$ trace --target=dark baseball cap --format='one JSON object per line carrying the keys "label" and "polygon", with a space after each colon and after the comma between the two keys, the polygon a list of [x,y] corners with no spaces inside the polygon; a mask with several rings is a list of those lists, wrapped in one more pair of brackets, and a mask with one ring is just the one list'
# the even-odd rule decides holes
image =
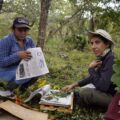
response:
{"label": "dark baseball cap", "polygon": [[24,27],[30,29],[30,27],[28,19],[24,17],[16,17],[13,22],[13,26],[19,28]]}

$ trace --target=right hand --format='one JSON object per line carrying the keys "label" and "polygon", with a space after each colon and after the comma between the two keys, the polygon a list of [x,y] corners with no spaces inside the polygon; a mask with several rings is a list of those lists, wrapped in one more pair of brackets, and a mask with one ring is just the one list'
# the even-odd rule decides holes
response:
{"label": "right hand", "polygon": [[61,92],[71,92],[74,88],[74,86],[72,85],[67,85],[61,89]]}
{"label": "right hand", "polygon": [[20,51],[17,53],[20,58],[26,60],[28,60],[32,57],[31,52],[27,51]]}
{"label": "right hand", "polygon": [[102,63],[102,61],[94,60],[96,61],[94,61],[89,64],[89,68],[94,68],[101,65]]}

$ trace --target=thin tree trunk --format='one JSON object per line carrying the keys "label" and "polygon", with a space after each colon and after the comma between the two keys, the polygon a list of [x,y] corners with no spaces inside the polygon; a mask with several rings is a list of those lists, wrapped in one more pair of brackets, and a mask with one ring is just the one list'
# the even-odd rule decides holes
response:
{"label": "thin tree trunk", "polygon": [[96,26],[95,19],[95,13],[91,11],[91,15],[90,24],[90,29],[91,31],[95,31]]}
{"label": "thin tree trunk", "polygon": [[3,0],[0,0],[0,12],[2,10]]}
{"label": "thin tree trunk", "polygon": [[92,15],[92,18],[90,20],[90,29],[91,31],[95,31],[95,19]]}
{"label": "thin tree trunk", "polygon": [[41,0],[41,12],[40,17],[39,30],[38,37],[37,46],[41,47],[43,50],[45,41],[46,33],[46,29],[47,23],[48,13],[51,1],[52,0]]}

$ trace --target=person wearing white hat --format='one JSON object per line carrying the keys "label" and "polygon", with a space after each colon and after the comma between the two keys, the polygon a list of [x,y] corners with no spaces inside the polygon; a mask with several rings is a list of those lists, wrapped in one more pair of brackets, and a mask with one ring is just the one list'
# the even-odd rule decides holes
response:
{"label": "person wearing white hat", "polygon": [[[74,101],[80,106],[93,106],[97,106],[105,108],[107,108],[113,96],[116,92],[115,89],[115,85],[111,82],[111,78],[114,72],[112,68],[112,66],[114,63],[114,54],[112,51],[113,43],[114,45],[112,38],[109,33],[102,29],[99,29],[94,32],[90,31],[88,33],[88,37],[90,41],[92,50],[96,57],[96,60],[95,60],[89,64],[89,70],[88,68],[89,75],[84,79],[76,82],[70,85],[68,85],[62,88],[61,91],[68,92],[73,90],[77,87],[82,87],[79,91],[80,92],[74,92]],[[91,88],[87,87],[83,87],[84,86],[89,84],[91,83],[95,86]]]}

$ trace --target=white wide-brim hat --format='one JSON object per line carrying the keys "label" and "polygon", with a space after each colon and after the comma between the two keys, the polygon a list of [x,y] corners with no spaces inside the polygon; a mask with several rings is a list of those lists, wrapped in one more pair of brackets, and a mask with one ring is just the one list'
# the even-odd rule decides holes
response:
{"label": "white wide-brim hat", "polygon": [[99,29],[94,32],[90,31],[88,33],[89,40],[90,39],[95,35],[99,35],[103,37],[107,40],[111,42],[113,44],[114,44],[111,36],[109,33],[102,29]]}

